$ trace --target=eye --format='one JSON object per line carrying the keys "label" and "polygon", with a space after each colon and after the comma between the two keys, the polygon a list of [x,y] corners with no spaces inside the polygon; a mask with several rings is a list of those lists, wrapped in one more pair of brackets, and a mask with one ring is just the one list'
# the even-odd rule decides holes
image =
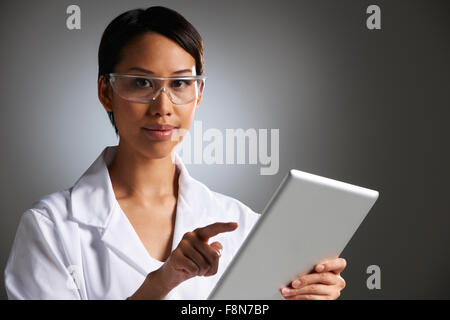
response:
{"label": "eye", "polygon": [[172,87],[177,88],[184,88],[190,86],[192,84],[193,80],[176,80],[172,81]]}
{"label": "eye", "polygon": [[144,78],[135,78],[133,81],[133,85],[136,87],[141,88],[145,88],[152,87],[152,84],[148,79]]}

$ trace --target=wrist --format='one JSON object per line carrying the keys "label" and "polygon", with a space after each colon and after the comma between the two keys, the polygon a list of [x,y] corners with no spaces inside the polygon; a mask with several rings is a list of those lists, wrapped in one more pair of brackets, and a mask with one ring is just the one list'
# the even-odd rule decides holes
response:
{"label": "wrist", "polygon": [[158,269],[148,275],[147,278],[149,278],[153,277],[154,282],[164,291],[168,293],[182,282],[182,280],[177,280],[175,276],[174,278],[173,272],[170,272],[169,268],[171,267],[166,264],[164,264]]}
{"label": "wrist", "polygon": [[162,269],[160,268],[148,274],[145,279],[143,283],[133,295],[127,298],[127,300],[161,300],[171,291],[172,287],[168,284],[164,273]]}

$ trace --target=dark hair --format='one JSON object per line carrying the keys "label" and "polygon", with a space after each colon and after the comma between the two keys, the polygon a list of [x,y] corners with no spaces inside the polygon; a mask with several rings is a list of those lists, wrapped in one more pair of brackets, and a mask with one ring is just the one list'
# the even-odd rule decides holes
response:
{"label": "dark hair", "polygon": [[[174,10],[160,6],[154,6],[146,9],[136,9],[125,12],[116,17],[106,28],[102,36],[99,48],[98,57],[98,78],[103,75],[113,72],[115,65],[119,63],[122,57],[122,48],[134,38],[148,32],[156,32],[169,38],[177,43],[190,54],[195,59],[197,75],[202,75],[204,71],[203,42],[201,37],[197,30],[184,17]],[[119,133],[115,122],[113,112],[107,111],[108,115],[118,137]]]}

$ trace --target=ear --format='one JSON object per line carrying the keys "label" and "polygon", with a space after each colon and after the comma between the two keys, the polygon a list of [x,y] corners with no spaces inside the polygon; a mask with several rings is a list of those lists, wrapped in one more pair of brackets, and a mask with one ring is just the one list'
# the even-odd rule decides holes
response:
{"label": "ear", "polygon": [[111,88],[105,76],[101,75],[98,79],[98,97],[99,99],[106,111],[113,112],[112,103],[112,95]]}
{"label": "ear", "polygon": [[201,102],[203,94],[202,96],[201,94],[198,98],[194,111],[196,111],[198,108]]}
{"label": "ear", "polygon": [[194,111],[196,111],[198,107],[202,100],[203,95],[203,91],[202,89],[202,93],[198,98]]}

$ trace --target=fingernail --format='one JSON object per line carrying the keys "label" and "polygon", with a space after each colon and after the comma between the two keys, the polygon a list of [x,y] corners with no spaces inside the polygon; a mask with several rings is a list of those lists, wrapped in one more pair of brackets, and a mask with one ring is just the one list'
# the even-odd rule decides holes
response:
{"label": "fingernail", "polygon": [[295,280],[292,285],[294,285],[292,286],[296,288],[300,287],[301,283],[299,280]]}
{"label": "fingernail", "polygon": [[286,288],[283,288],[282,291],[283,294],[287,294],[290,293],[290,289]]}
{"label": "fingernail", "polygon": [[324,265],[320,265],[317,267],[317,271],[320,272],[324,270]]}

